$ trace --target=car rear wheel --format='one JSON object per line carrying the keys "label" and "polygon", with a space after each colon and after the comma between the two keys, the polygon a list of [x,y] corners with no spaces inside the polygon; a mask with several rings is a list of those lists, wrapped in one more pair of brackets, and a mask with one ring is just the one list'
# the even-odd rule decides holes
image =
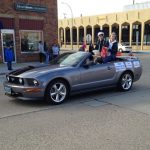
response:
{"label": "car rear wheel", "polygon": [[49,85],[46,91],[46,101],[51,103],[54,104],[60,104],[64,102],[68,96],[69,94],[69,90],[68,86],[66,82],[62,80],[54,80],[56,81],[52,81]]}
{"label": "car rear wheel", "polygon": [[122,73],[122,77],[121,75],[118,85],[118,86],[121,91],[129,91],[131,89],[133,82],[133,75],[132,77],[131,73],[127,72],[123,74]]}

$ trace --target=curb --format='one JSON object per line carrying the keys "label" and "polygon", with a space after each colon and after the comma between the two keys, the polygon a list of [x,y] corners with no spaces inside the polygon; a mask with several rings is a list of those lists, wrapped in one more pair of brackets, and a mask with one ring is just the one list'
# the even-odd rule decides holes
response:
{"label": "curb", "polygon": [[6,75],[8,72],[2,72],[1,74],[0,72],[0,76]]}
{"label": "curb", "polygon": [[147,51],[143,52],[141,51],[137,52],[134,52],[134,51],[131,53],[143,54],[150,54],[150,52],[145,52]]}
{"label": "curb", "polygon": [[0,76],[6,75],[8,73],[0,73]]}

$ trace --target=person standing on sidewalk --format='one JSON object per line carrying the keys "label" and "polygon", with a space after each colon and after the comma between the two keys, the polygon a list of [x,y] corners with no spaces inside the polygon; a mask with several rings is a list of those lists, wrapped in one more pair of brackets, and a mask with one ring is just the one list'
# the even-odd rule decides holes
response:
{"label": "person standing on sidewalk", "polygon": [[60,50],[59,46],[57,45],[59,44],[53,44],[52,49],[53,54],[53,58],[54,58],[58,57]]}
{"label": "person standing on sidewalk", "polygon": [[49,54],[48,47],[46,42],[44,42],[44,46],[45,58],[45,63],[49,63]]}
{"label": "person standing on sidewalk", "polygon": [[43,41],[39,41],[38,49],[39,51],[40,63],[43,63],[45,58],[45,55],[44,46],[42,42]]}
{"label": "person standing on sidewalk", "polygon": [[10,45],[6,45],[8,46],[5,48],[5,60],[7,63],[8,70],[12,70],[12,63],[14,56],[12,48],[11,49]]}

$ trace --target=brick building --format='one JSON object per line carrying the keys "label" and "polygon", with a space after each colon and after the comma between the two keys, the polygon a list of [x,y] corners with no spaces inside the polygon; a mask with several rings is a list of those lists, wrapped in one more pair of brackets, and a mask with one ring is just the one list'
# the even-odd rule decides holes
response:
{"label": "brick building", "polygon": [[0,27],[1,35],[0,40],[1,38],[0,47],[0,54],[3,58],[3,62],[5,62],[5,48],[9,45],[7,44],[11,45],[14,51],[14,62],[19,62],[36,61],[39,59],[38,52],[38,42],[41,41],[46,41],[47,44],[52,44],[52,43],[57,41],[58,37],[57,38],[58,30],[57,9],[57,0],[1,0],[0,3]]}

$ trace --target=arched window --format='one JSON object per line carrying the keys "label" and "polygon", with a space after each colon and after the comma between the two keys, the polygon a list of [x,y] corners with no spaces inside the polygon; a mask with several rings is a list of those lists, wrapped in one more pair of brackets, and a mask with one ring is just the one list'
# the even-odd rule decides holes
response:
{"label": "arched window", "polygon": [[134,22],[133,24],[132,31],[133,35],[132,33],[132,45],[140,45],[141,43],[141,23],[139,22]]}
{"label": "arched window", "polygon": [[103,30],[106,41],[107,40],[109,39],[109,25],[108,24],[104,24],[103,26]]}
{"label": "arched window", "polygon": [[70,45],[71,38],[70,37],[70,28],[68,27],[65,29],[66,33],[66,45]]}
{"label": "arched window", "polygon": [[82,45],[84,37],[84,28],[85,27],[81,26],[79,28],[79,44]]}
{"label": "arched window", "polygon": [[97,37],[99,30],[100,32],[100,26],[99,25],[95,25],[94,28],[94,43],[95,45],[98,39],[98,35]]}
{"label": "arched window", "polygon": [[130,24],[126,22],[122,24],[122,43],[123,43],[127,45],[129,45],[130,37]]}
{"label": "arched window", "polygon": [[112,25],[112,31],[110,32],[115,32],[117,37],[117,40],[119,40],[119,24],[115,23]]}
{"label": "arched window", "polygon": [[72,36],[73,34],[73,45],[77,45],[77,28],[75,27],[74,26],[72,32],[73,32]]}
{"label": "arched window", "polygon": [[145,25],[144,36],[144,45],[150,45],[150,20],[146,22],[145,21]]}
{"label": "arched window", "polygon": [[59,37],[60,39],[59,40],[62,46],[64,43],[64,30],[61,26],[59,29]]}
{"label": "arched window", "polygon": [[87,33],[86,38],[86,43],[89,44],[91,43],[92,37],[92,28],[89,24],[86,28],[86,35]]}

